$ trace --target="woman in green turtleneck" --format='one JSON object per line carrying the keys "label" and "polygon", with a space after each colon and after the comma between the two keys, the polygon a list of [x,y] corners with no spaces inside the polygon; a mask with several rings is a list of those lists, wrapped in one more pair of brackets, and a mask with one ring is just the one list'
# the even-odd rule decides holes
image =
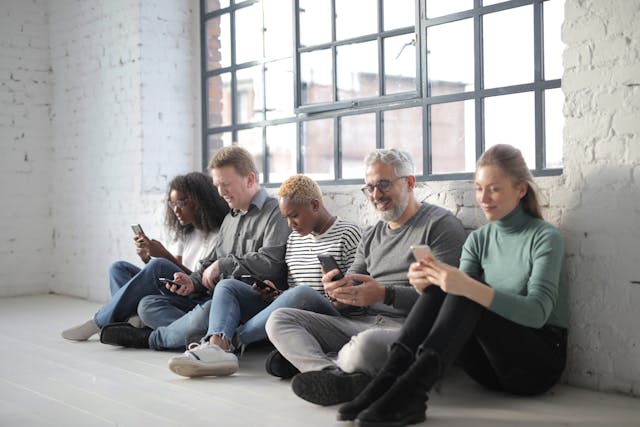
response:
{"label": "woman in green turtleneck", "polygon": [[490,222],[470,234],[463,248],[459,269],[428,257],[411,265],[408,275],[410,282],[421,295],[409,315],[396,342],[392,346],[386,364],[372,382],[352,401],[339,408],[338,420],[358,419],[360,427],[402,426],[423,421],[425,417],[427,394],[449,365],[455,363],[475,380],[486,387],[521,395],[542,394],[557,382],[565,366],[566,352],[567,302],[563,268],[563,244],[559,231],[543,220],[532,178],[520,151],[510,145],[496,145],[486,151],[478,161],[475,177],[476,200]]}

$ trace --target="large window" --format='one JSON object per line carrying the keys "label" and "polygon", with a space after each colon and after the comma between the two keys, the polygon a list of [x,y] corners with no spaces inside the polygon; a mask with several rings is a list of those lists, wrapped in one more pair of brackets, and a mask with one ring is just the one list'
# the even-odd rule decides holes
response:
{"label": "large window", "polygon": [[563,95],[560,87],[562,70],[560,29],[563,18],[564,0],[459,0],[201,0],[204,159],[208,159],[220,147],[237,143],[253,153],[263,182],[276,184],[294,173],[304,173],[319,181],[361,182],[363,155],[377,147],[398,147],[412,154],[421,180],[469,178],[476,160],[485,149],[500,142],[520,147],[530,168],[538,175],[559,174],[562,166]]}

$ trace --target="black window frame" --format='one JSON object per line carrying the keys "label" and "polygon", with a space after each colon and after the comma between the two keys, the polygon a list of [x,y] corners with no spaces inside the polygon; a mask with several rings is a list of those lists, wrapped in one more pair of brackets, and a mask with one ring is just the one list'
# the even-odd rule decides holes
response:
{"label": "black window frame", "polygon": [[[266,126],[295,123],[296,127],[295,155],[296,159],[296,173],[304,173],[301,154],[303,122],[318,119],[332,119],[334,136],[334,179],[317,181],[324,184],[349,184],[360,183],[362,179],[342,179],[342,169],[340,117],[358,114],[374,113],[376,118],[376,148],[384,147],[383,113],[390,110],[417,107],[422,107],[423,126],[422,133],[423,173],[417,176],[418,181],[472,180],[473,172],[432,173],[432,139],[430,118],[430,106],[452,102],[474,100],[474,106],[476,159],[484,152],[485,144],[484,100],[493,96],[526,93],[534,93],[535,129],[535,166],[532,170],[533,176],[546,176],[561,175],[563,168],[545,168],[545,91],[561,88],[561,79],[544,80],[544,36],[543,5],[551,0],[510,0],[482,7],[482,0],[474,0],[473,9],[427,19],[425,11],[429,0],[415,0],[416,28],[407,27],[386,31],[382,29],[383,0],[377,0],[378,20],[377,33],[345,40],[336,40],[335,0],[331,0],[332,22],[332,42],[309,47],[300,45],[299,0],[291,0],[293,5],[293,44],[292,49],[294,85],[293,113],[291,117],[266,120],[266,110],[262,110],[262,121],[250,123],[238,123],[235,101],[231,110],[231,125],[208,128],[207,78],[219,74],[231,72],[231,96],[234,100],[237,96],[236,71],[255,66],[262,66],[263,86],[265,81],[265,67],[268,63],[282,58],[268,58],[237,65],[235,61],[235,38],[231,36],[231,66],[207,71],[206,20],[229,12],[230,34],[235,30],[235,11],[262,2],[258,0],[229,1],[229,6],[206,14],[206,0],[200,0],[200,23],[201,45],[203,168],[208,162],[208,140],[210,135],[230,132],[233,143],[237,140],[238,131],[254,128],[261,128],[263,157],[261,166],[266,186],[276,185],[280,182],[269,182],[269,149],[266,139]],[[368,40],[378,40],[378,75],[381,94],[384,83],[384,60],[382,39],[391,36],[411,33],[415,32],[416,65],[416,91],[366,98],[341,101],[336,99],[336,47]],[[533,6],[534,56],[534,81],[529,83],[486,89],[482,86],[483,64],[482,40],[484,15],[529,5]],[[464,19],[473,19],[474,33],[474,89],[469,91],[444,95],[430,96],[426,47],[427,28]],[[330,103],[301,105],[300,53],[327,48],[331,48],[333,65],[333,99]],[[262,99],[262,104],[266,109],[266,100]]]}

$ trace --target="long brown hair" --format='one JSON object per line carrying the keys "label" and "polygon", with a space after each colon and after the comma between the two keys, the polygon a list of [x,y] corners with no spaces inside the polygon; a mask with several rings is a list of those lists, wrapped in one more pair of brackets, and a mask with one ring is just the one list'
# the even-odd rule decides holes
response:
{"label": "long brown hair", "polygon": [[476,171],[480,168],[486,166],[497,166],[508,176],[512,178],[514,186],[524,181],[527,185],[527,191],[520,202],[524,210],[530,215],[536,218],[543,219],[536,186],[520,150],[508,144],[498,144],[485,151],[477,162]]}

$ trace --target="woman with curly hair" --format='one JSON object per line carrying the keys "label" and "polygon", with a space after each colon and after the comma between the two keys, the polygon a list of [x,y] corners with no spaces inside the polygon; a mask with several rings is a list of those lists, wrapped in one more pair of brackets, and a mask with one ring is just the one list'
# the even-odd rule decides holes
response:
{"label": "woman with curly hair", "polygon": [[158,240],[149,238],[141,231],[134,236],[137,254],[146,265],[142,269],[126,261],[116,261],[109,268],[109,282],[112,297],[108,303],[101,307],[93,318],[86,322],[62,332],[64,338],[75,341],[85,341],[98,332],[105,325],[119,321],[126,321],[136,314],[137,306],[141,298],[147,295],[161,292],[158,281],[159,277],[173,277],[173,272],[181,270],[189,275],[197,266],[200,259],[205,258],[213,248],[218,230],[229,208],[227,204],[219,194],[208,176],[199,172],[194,172],[177,176],[169,183],[166,199],[165,226],[172,241],[169,250]]}

